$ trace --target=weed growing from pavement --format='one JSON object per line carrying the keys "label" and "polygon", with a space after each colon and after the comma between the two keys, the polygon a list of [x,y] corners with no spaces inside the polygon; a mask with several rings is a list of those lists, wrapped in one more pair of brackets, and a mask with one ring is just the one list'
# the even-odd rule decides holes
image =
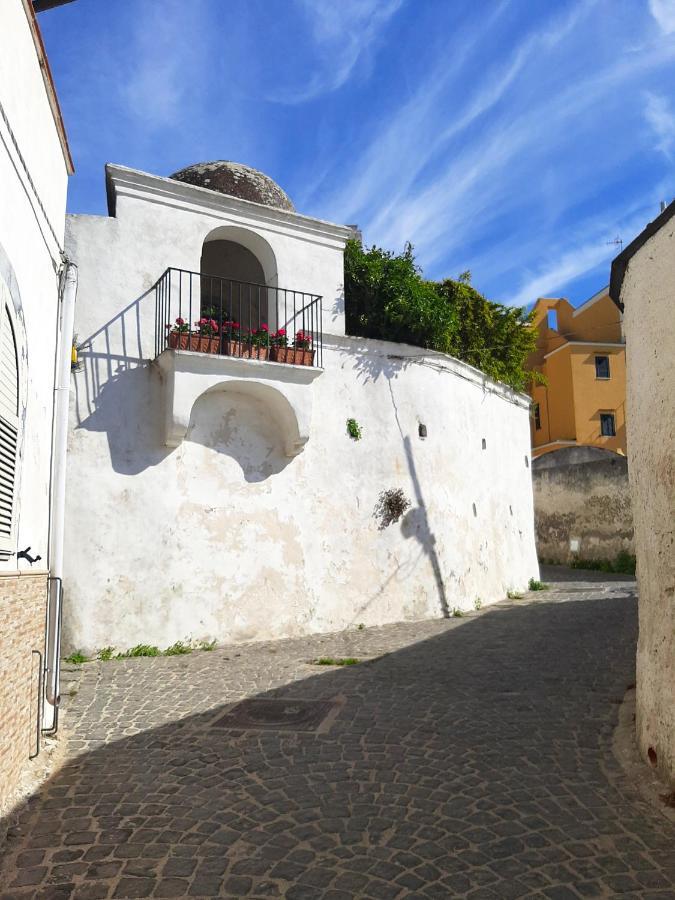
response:
{"label": "weed growing from pavement", "polygon": [[548,589],[549,585],[531,577],[528,584],[528,589],[531,591],[543,591]]}
{"label": "weed growing from pavement", "polygon": [[189,644],[182,641],[178,641],[165,649],[163,655],[168,656],[184,655],[191,653],[193,649]]}
{"label": "weed growing from pavement", "polygon": [[314,661],[314,665],[327,666],[350,666],[359,664],[359,660],[355,658],[342,658],[322,657]]}
{"label": "weed growing from pavement", "polygon": [[456,607],[452,609],[452,617],[462,617],[464,616],[464,612],[459,608]]}
{"label": "weed growing from pavement", "polygon": [[516,591],[509,590],[507,593],[507,598],[513,600],[519,600],[524,598],[524,594]]}
{"label": "weed growing from pavement", "polygon": [[82,652],[78,650],[72,653],[68,656],[64,658],[64,662],[71,664],[76,664],[78,665],[89,661],[89,658],[82,653]]}

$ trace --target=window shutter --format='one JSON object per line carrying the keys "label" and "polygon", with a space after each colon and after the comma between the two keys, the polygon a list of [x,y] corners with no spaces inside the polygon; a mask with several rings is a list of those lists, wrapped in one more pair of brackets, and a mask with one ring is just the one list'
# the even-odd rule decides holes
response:
{"label": "window shutter", "polygon": [[14,331],[7,304],[1,302],[0,309],[0,560],[6,560],[14,550],[13,541],[13,524],[18,441],[18,364]]}

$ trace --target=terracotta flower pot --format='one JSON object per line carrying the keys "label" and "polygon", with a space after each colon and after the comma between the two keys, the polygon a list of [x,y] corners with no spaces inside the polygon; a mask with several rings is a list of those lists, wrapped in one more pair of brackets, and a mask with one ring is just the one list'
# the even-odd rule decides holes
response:
{"label": "terracotta flower pot", "polygon": [[217,354],[220,352],[220,338],[216,336],[201,335],[193,333],[177,332],[170,332],[168,336],[168,345],[169,349],[188,350],[195,352]]}
{"label": "terracotta flower pot", "polygon": [[242,358],[246,358],[262,360],[268,360],[270,351],[267,346],[262,346],[250,345],[242,341],[241,348],[241,352],[240,354]]}
{"label": "terracotta flower pot", "polygon": [[191,336],[188,332],[181,332],[171,331],[168,335],[168,347],[171,349],[187,350]]}
{"label": "terracotta flower pot", "polygon": [[289,347],[273,347],[271,350],[270,359],[276,362],[309,366],[313,365],[315,351],[310,349],[305,349]]}

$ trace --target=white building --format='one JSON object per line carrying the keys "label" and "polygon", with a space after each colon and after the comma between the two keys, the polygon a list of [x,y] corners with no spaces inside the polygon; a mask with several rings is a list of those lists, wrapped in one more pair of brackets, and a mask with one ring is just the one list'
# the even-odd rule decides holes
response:
{"label": "white building", "polygon": [[[65,639],[69,648],[129,647],[141,642],[166,646],[177,640],[247,641],[442,615],[503,599],[509,589],[523,590],[538,570],[534,547],[528,400],[451,357],[413,347],[344,336],[343,251],[352,229],[300,215],[275,182],[253,169],[222,162],[191,167],[168,179],[116,166],[107,166],[108,217],[72,216],[67,221],[67,248],[81,272],[75,326],[81,345],[71,413],[66,536]],[[188,343],[188,336],[167,338],[167,323],[198,321],[204,315],[250,327],[312,332],[313,366],[253,358],[248,341]],[[399,521],[381,530],[373,513],[382,491],[401,489],[412,505]],[[347,434],[346,420],[354,418],[363,431],[357,442]]]}
{"label": "white building", "polygon": [[[58,540],[58,507],[49,488],[57,482],[52,466],[52,448],[55,443],[55,368],[64,272],[63,248],[67,181],[72,165],[60,113],[32,4],[26,0],[3,0],[0,10],[0,723],[0,809],[9,803],[29,756],[39,750],[40,696],[45,674],[53,689],[55,672],[44,673],[45,652],[45,618],[50,572],[53,576],[54,539]],[[73,329],[64,337],[68,358]],[[53,514],[50,528],[50,500]]]}

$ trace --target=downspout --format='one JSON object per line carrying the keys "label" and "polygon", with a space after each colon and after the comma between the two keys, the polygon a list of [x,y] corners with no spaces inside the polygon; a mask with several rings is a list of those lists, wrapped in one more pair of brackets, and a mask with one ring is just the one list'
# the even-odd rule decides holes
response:
{"label": "downspout", "polygon": [[61,622],[65,500],[66,496],[66,459],[69,419],[69,401],[75,305],[78,277],[77,266],[65,259],[63,275],[54,399],[54,429],[52,449],[52,469],[48,556],[50,573],[47,620],[45,672],[45,699],[43,715],[43,729],[55,732],[58,722]]}

